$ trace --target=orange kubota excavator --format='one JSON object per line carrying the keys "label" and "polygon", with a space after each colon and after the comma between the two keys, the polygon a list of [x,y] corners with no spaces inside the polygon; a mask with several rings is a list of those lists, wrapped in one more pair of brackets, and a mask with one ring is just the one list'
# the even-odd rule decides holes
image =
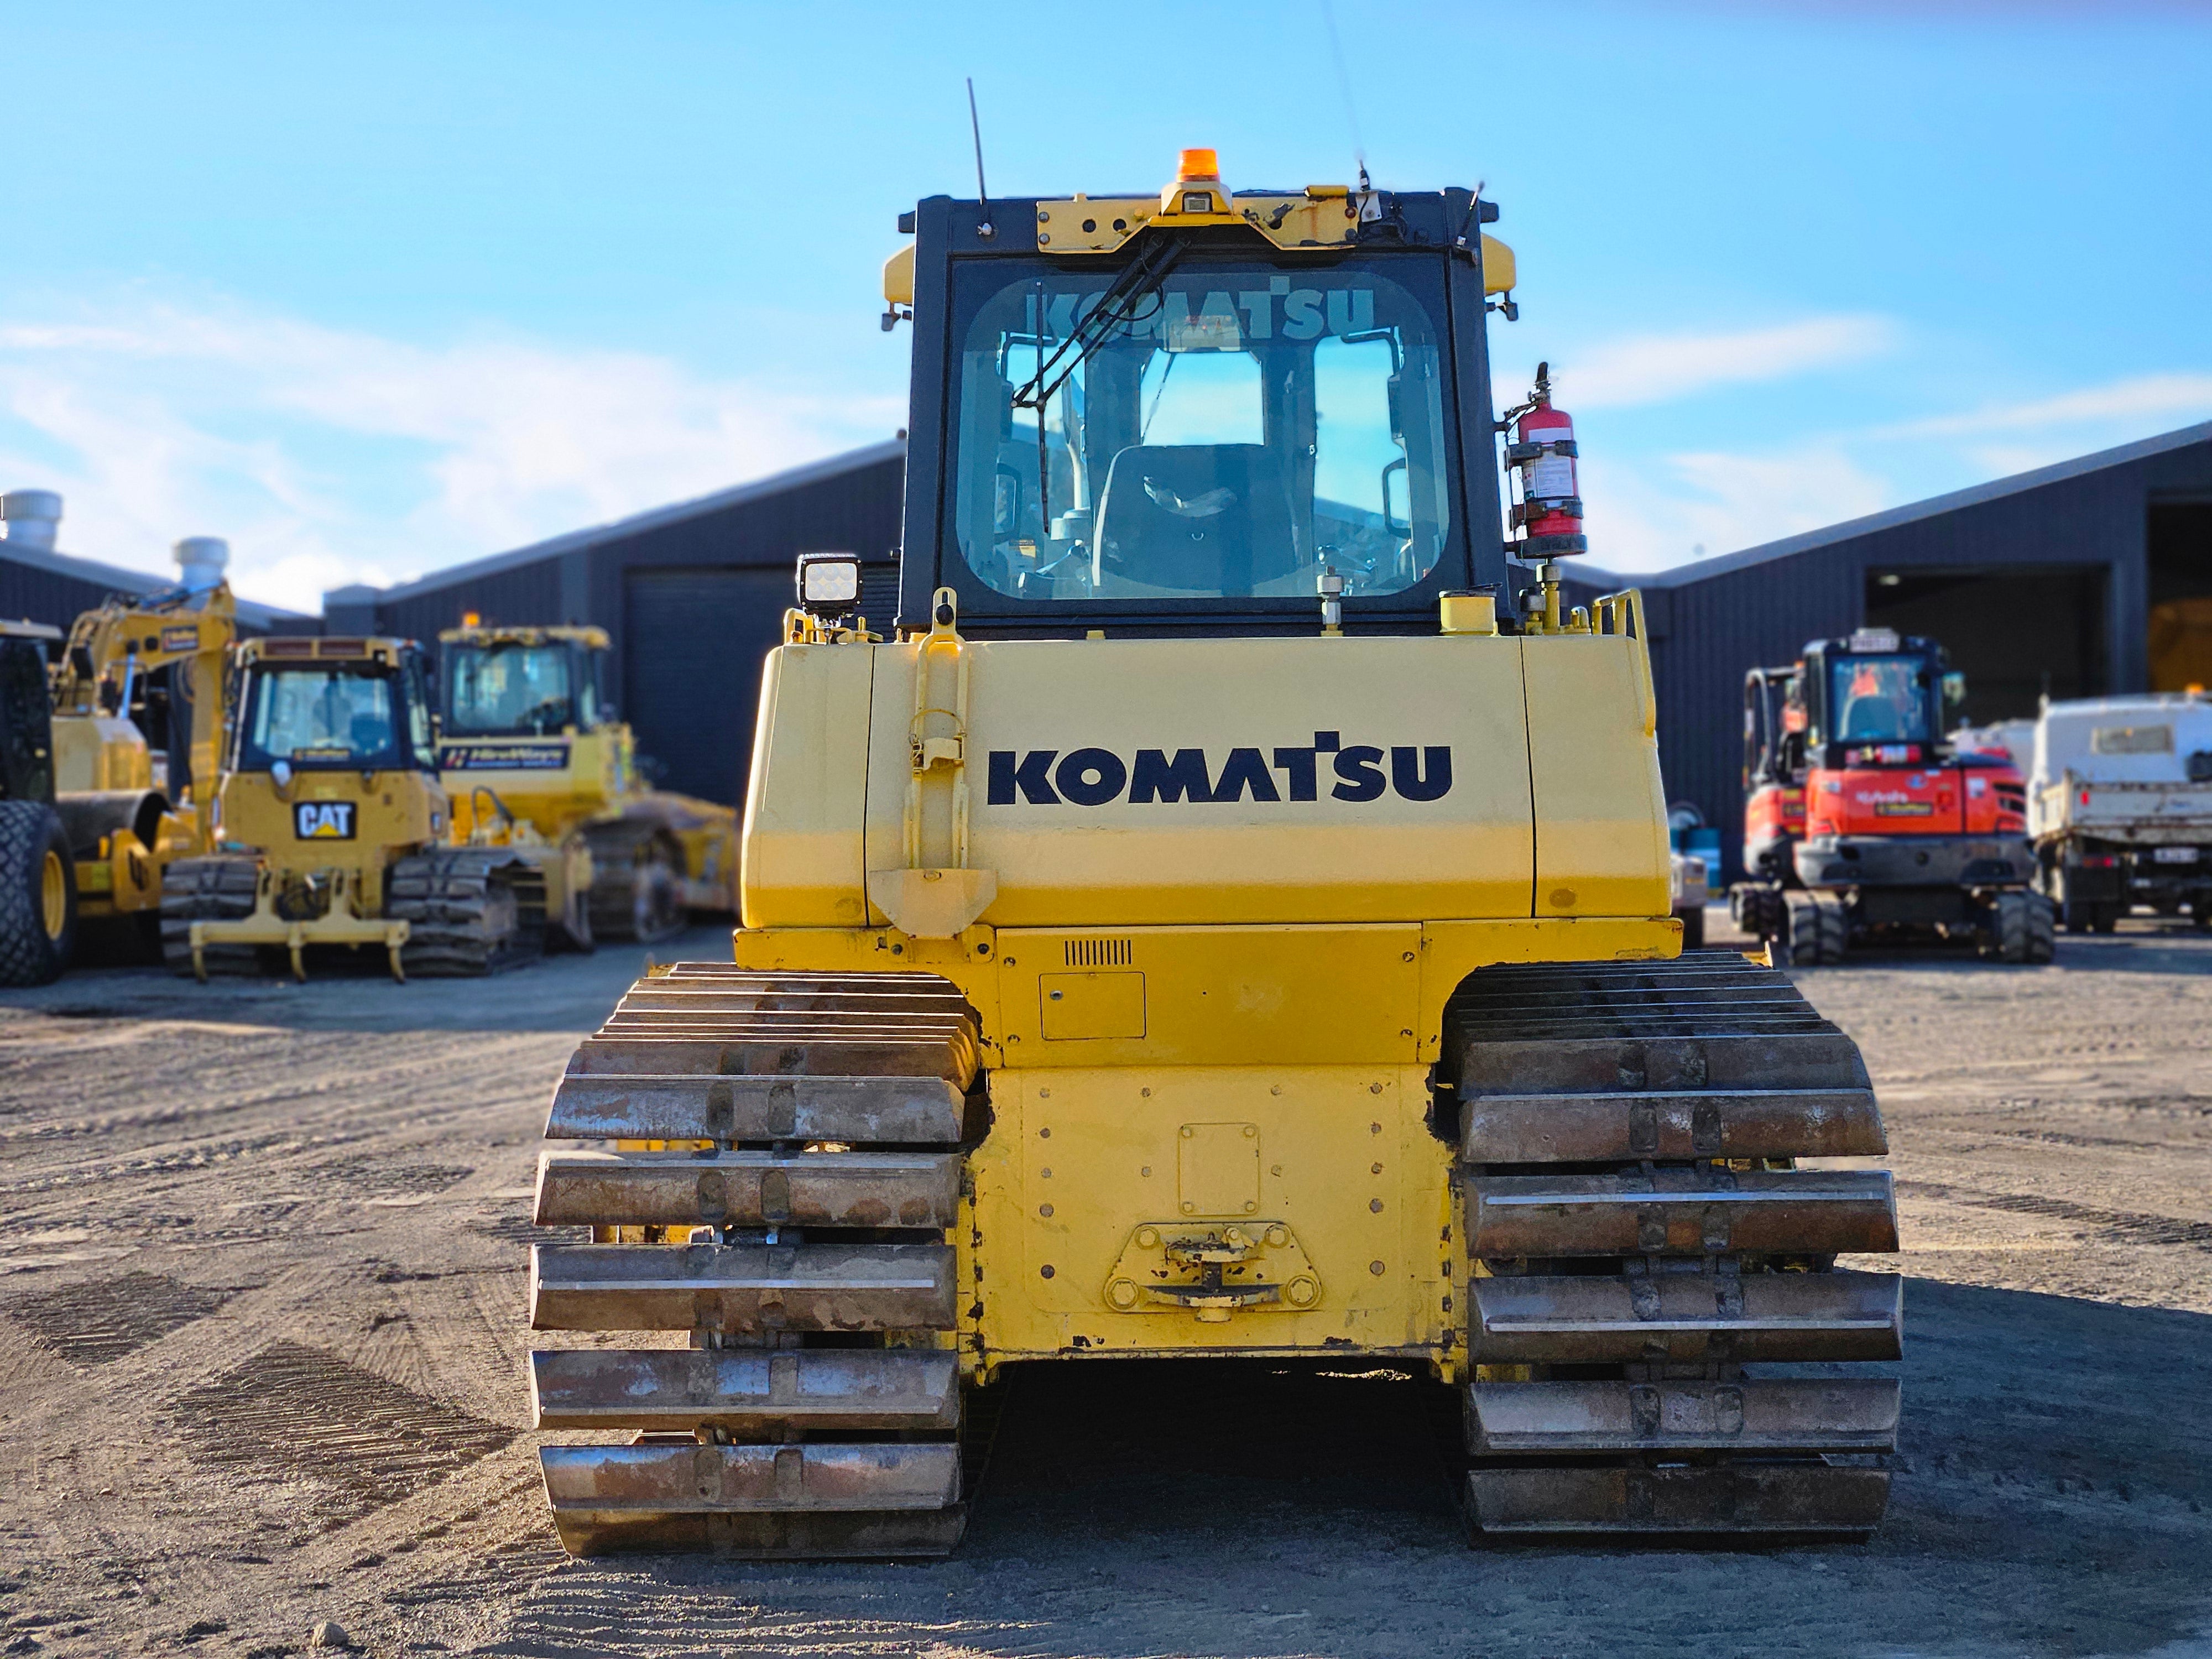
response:
{"label": "orange kubota excavator", "polygon": [[1745,679],[1747,768],[1743,860],[1749,878],[1731,889],[1731,910],[1743,928],[1776,943],[1796,963],[1838,963],[1853,942],[1894,944],[1972,937],[1984,957],[2016,963],[2050,961],[2056,928],[2051,903],[2031,890],[2035,860],[2026,839],[2025,781],[2005,757],[1958,749],[1942,737],[1943,714],[1965,692],[1936,642],[1883,629],[1862,629],[1848,637],[1810,641],[1794,666],[1752,669]]}

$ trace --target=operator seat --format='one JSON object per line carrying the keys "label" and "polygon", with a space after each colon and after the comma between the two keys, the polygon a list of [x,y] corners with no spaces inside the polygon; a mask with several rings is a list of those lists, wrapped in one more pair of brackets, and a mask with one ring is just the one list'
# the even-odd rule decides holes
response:
{"label": "operator seat", "polygon": [[1298,565],[1287,489],[1278,459],[1262,445],[1129,446],[1115,454],[1100,495],[1096,528],[1102,586],[1112,577],[1153,587],[1249,597],[1258,585],[1291,574]]}
{"label": "operator seat", "polygon": [[1845,705],[1840,736],[1843,741],[1874,741],[1893,740],[1901,735],[1901,720],[1895,705],[1888,698],[1876,695],[1862,694],[1850,698]]}

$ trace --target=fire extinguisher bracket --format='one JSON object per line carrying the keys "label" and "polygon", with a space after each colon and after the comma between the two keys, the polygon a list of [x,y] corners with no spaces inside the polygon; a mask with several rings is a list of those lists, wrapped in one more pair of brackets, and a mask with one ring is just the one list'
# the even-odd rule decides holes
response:
{"label": "fire extinguisher bracket", "polygon": [[1581,534],[1539,536],[1526,538],[1514,546],[1515,557],[1524,562],[1588,552],[1588,538]]}
{"label": "fire extinguisher bracket", "polygon": [[1517,487],[1518,500],[1513,503],[1510,522],[1521,537],[1514,550],[1523,560],[1542,560],[1587,551],[1588,543],[1583,532],[1583,504],[1578,488],[1576,443],[1571,417],[1552,404],[1548,363],[1540,364],[1530,400],[1513,412],[1514,427],[1504,455]]}

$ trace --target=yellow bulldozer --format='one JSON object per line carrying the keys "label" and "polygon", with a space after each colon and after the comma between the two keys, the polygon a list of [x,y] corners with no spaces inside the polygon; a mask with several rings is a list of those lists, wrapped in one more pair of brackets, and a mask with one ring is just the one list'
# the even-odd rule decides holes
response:
{"label": "yellow bulldozer", "polygon": [[1485,314],[1511,305],[1512,262],[1477,193],[1328,186],[1231,193],[1209,152],[1192,151],[1158,196],[921,202],[885,276],[890,318],[915,326],[902,583],[889,636],[869,628],[850,559],[802,558],[799,606],[764,667],[732,958],[650,972],[577,1050],[552,1095],[535,1218],[590,1235],[532,1251],[533,1407],[540,1430],[606,1431],[540,1449],[553,1520],[571,1552],[708,1548],[753,1558],[942,1555],[963,1534],[962,1438],[973,1398],[1013,1366],[1194,1358],[1423,1372],[1460,1393],[1468,1517],[1480,1533],[1867,1533],[1885,1509],[1899,1384],[1845,1364],[1899,1357],[1900,1279],[1837,1262],[1897,1243],[1882,1127],[1857,1048],[1767,965],[1728,951],[1680,953],[1641,604],[1632,592],[1564,609],[1553,550],[1504,538]]}
{"label": "yellow bulldozer", "polygon": [[166,866],[160,914],[165,957],[178,973],[259,972],[266,957],[283,960],[303,980],[311,946],[380,950],[394,977],[483,973],[535,959],[544,949],[548,905],[548,875],[534,848],[453,842],[452,813],[438,775],[430,677],[420,647],[399,639],[278,637],[244,641],[234,652],[234,706],[215,807],[214,850]]}
{"label": "yellow bulldozer", "polygon": [[736,814],[728,807],[651,788],[642,779],[631,729],[614,717],[605,685],[609,637],[599,627],[496,627],[471,623],[439,635],[443,714],[441,759],[461,835],[495,833],[513,841],[544,842],[581,860],[580,880],[589,887],[585,923],[567,927],[578,942],[664,939],[682,930],[689,912],[733,913],[738,860]]}

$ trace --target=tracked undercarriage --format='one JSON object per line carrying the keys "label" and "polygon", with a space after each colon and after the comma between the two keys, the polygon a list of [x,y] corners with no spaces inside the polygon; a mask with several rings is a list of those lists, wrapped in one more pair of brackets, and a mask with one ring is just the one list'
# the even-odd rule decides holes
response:
{"label": "tracked undercarriage", "polygon": [[536,1218],[541,1225],[591,1224],[593,1243],[537,1246],[532,1253],[532,1324],[541,1330],[689,1333],[690,1350],[575,1348],[533,1353],[532,1392],[540,1428],[635,1431],[630,1445],[549,1447],[543,1454],[546,1486],[563,1542],[579,1554],[615,1548],[715,1548],[760,1558],[944,1554],[962,1532],[954,1251],[963,1127],[978,1060],[974,1017],[954,987],[929,975],[766,976],[691,963],[638,982],[599,1033],[582,1043],[555,1094],[548,1138],[614,1142],[618,1152],[548,1152],[541,1164]]}
{"label": "tracked undercarriage", "polygon": [[[932,975],[765,975],[694,963],[639,981],[558,1084],[546,1135],[618,1150],[548,1150],[539,1173],[538,1222],[593,1228],[592,1243],[539,1245],[532,1255],[532,1322],[538,1330],[688,1333],[690,1348],[540,1350],[532,1360],[538,1426],[629,1431],[631,1444],[549,1446],[543,1466],[557,1526],[569,1549],[709,1548],[760,1557],[941,1554],[960,1537],[960,1378],[986,1357],[954,1349],[962,1285],[987,1278],[980,1253],[956,1251],[964,1155],[981,1127],[975,1017],[953,985]],[[1894,1211],[1885,1172],[1793,1168],[1799,1158],[1869,1158],[1886,1147],[1856,1046],[1812,1012],[1781,975],[1717,951],[1663,963],[1485,969],[1449,1005],[1440,1127],[1455,1114],[1465,1304],[1443,1346],[1468,1355],[1468,1517],[1481,1531],[1866,1532],[1881,1519],[1889,1475],[1865,1456],[1894,1448],[1899,1384],[1890,1376],[1768,1375],[1771,1364],[1897,1358],[1901,1295],[1896,1275],[1835,1269],[1836,1254],[1894,1250]]]}
{"label": "tracked undercarriage", "polygon": [[611,821],[587,825],[580,832],[591,854],[593,872],[588,899],[589,926],[594,940],[656,943],[682,931],[686,921],[682,849],[661,824],[651,819]]}
{"label": "tracked undercarriage", "polygon": [[[262,971],[265,957],[290,959],[295,973],[304,976],[303,952],[313,945],[367,944],[386,951],[399,977],[471,976],[521,965],[542,955],[546,926],[546,883],[542,871],[502,848],[449,848],[402,857],[383,873],[386,899],[382,917],[357,915],[339,897],[330,879],[295,875],[288,885],[283,872],[243,854],[179,860],[166,868],[161,917],[164,961],[179,975],[251,975]],[[232,924],[226,929],[195,928],[200,923]]]}
{"label": "tracked undercarriage", "polygon": [[1479,1368],[1468,1400],[1471,1516],[1485,1531],[1869,1531],[1881,1517],[1889,1476],[1863,1456],[1894,1449],[1899,1387],[1892,1376],[1775,1375],[1768,1365],[1899,1358],[1902,1283],[1895,1274],[1836,1269],[1836,1255],[1896,1250],[1895,1209],[1886,1171],[1797,1168],[1797,1159],[1870,1158],[1887,1148],[1856,1045],[1814,1012],[1782,975],[1719,951],[1653,966],[1498,968],[1475,974],[1447,1012],[1448,1045],[1457,1063],[1460,1145],[1472,1279],[1468,1352]]}

